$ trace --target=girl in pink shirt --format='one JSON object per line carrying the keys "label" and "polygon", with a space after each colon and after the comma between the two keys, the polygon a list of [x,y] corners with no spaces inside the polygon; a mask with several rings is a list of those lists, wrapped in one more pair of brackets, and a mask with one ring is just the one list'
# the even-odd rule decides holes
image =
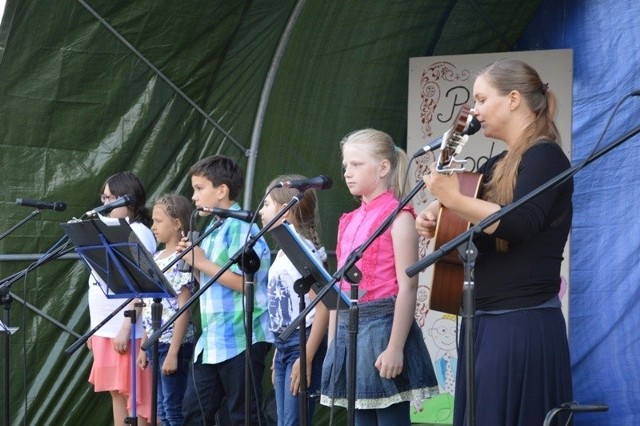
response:
{"label": "girl in pink shirt", "polygon": [[[389,228],[370,245],[356,265],[363,275],[360,282],[359,317],[356,362],[356,382],[355,421],[357,425],[410,425],[410,401],[425,399],[437,392],[437,382],[429,355],[414,317],[418,280],[407,276],[404,270],[418,259],[418,237],[415,228],[415,214],[412,207],[406,207],[397,216]],[[359,208],[342,216],[340,220],[336,253],[340,269],[351,253],[369,238],[397,207],[406,190],[401,181],[408,163],[406,153],[395,145],[391,137],[385,133],[374,129],[363,129],[347,135],[341,142],[345,183],[352,194],[362,200]],[[321,404],[347,406],[348,315],[347,311],[332,311],[329,335],[329,347],[323,367]],[[343,280],[341,284],[343,291],[349,292],[350,284]],[[337,320],[337,336],[333,330]]]}

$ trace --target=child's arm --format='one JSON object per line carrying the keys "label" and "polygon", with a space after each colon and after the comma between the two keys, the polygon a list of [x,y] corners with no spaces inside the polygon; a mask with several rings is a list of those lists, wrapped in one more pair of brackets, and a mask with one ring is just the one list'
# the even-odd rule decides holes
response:
{"label": "child's arm", "polygon": [[418,239],[413,216],[407,212],[401,212],[393,223],[391,230],[395,260],[396,273],[399,287],[395,308],[392,328],[388,346],[379,356],[375,364],[382,377],[390,379],[395,377],[401,373],[403,366],[403,355],[405,342],[411,326],[414,320],[418,282],[418,277],[409,278],[405,272],[406,268],[418,260]]}
{"label": "child's arm", "polygon": [[[175,320],[170,344],[168,352],[161,368],[162,375],[169,375],[175,373],[178,367],[178,354],[190,321],[190,312],[188,309]],[[183,286],[177,298],[179,307],[183,306],[191,296],[191,292],[187,286]]]}
{"label": "child's arm", "polygon": [[[140,349],[137,358],[137,364],[141,369],[145,369],[148,365],[148,360],[146,352],[144,350]],[[147,339],[146,333],[144,333],[141,339],[141,345],[145,343]]]}
{"label": "child's arm", "polygon": [[330,310],[329,313],[328,318],[329,316],[328,325],[328,330],[327,341],[328,345],[331,344],[332,340],[334,339],[336,330],[335,331],[336,320],[337,322],[336,314],[336,310]]}
{"label": "child's arm", "polygon": [[[329,321],[329,311],[321,301],[315,308],[316,310],[311,330],[306,343],[306,371],[307,385],[309,385],[311,380],[312,364],[315,356],[326,334]],[[294,396],[298,394],[300,383],[300,358],[298,358],[292,367],[291,385],[290,390]],[[310,291],[312,297],[315,297],[314,291]],[[301,323],[301,327],[305,325]]]}
{"label": "child's arm", "polygon": [[[199,271],[203,272],[207,275],[211,277],[215,276],[222,268],[209,260],[201,247],[197,246],[193,248],[193,255],[189,254],[183,257],[186,263],[194,268],[194,275],[199,275]],[[229,288],[238,292],[243,292],[243,279],[242,275],[237,274],[227,269],[218,279],[218,282]],[[179,252],[183,251],[192,244],[184,237],[176,248]]]}
{"label": "child's arm", "polygon": [[[128,317],[124,317],[121,327],[117,335],[113,340],[113,346],[115,351],[119,353],[126,353],[130,343],[131,335],[131,319]],[[131,302],[124,310],[123,312],[129,310],[136,309],[136,318],[139,319],[140,318],[141,308],[136,308],[135,303],[139,300],[137,299]]]}

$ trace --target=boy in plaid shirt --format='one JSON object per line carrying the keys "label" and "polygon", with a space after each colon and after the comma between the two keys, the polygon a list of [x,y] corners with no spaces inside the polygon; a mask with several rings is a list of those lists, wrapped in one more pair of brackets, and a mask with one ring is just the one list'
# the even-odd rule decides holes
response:
{"label": "boy in plaid shirt", "polygon": [[[214,424],[215,415],[225,399],[232,425],[243,425],[245,421],[245,361],[246,339],[244,323],[244,278],[240,265],[234,264],[219,277],[200,297],[200,311],[202,334],[195,345],[193,371],[190,376],[183,402],[184,424]],[[200,160],[192,166],[189,172],[194,193],[192,198],[197,208],[216,208],[230,210],[240,210],[236,200],[244,182],[242,170],[233,160],[225,156],[215,155]],[[255,294],[252,323],[253,328],[251,354],[252,387],[251,410],[252,424],[266,424],[256,401],[262,401],[262,381],[265,364],[265,358],[273,340],[268,327],[267,292],[267,277],[271,254],[264,239],[259,239],[252,248],[260,259],[260,268],[254,275]],[[244,244],[250,231],[249,224],[234,218],[226,218],[218,229],[214,231],[189,253],[183,259],[194,268],[194,274],[202,286],[208,283]],[[191,244],[184,238],[180,246],[183,250]],[[259,230],[254,224],[250,234],[255,235]],[[200,212],[204,216],[210,213]]]}

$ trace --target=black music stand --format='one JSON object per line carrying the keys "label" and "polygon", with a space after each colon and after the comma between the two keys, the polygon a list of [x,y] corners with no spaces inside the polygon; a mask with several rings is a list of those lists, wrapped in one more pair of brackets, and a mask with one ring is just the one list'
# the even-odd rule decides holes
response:
{"label": "black music stand", "polygon": [[[75,246],[78,253],[92,270],[106,285],[104,289],[106,298],[148,298],[177,297],[175,292],[154,260],[152,255],[147,251],[125,219],[117,219],[101,218],[82,221],[73,221],[61,224],[64,231]],[[132,323],[131,334],[131,372],[132,378],[130,395],[135,399],[136,391],[136,335],[135,331],[136,311],[133,309],[124,313],[125,317],[129,317]],[[126,424],[137,425],[137,402],[132,402],[132,416],[125,419]],[[151,422],[155,425],[156,419],[152,417]]]}
{"label": "black music stand", "polygon": [[[332,281],[332,277],[311,251],[308,246],[297,233],[289,222],[285,221],[280,225],[269,230],[272,235],[278,244],[296,268],[303,278],[309,276],[313,278],[313,283],[311,286],[316,294],[319,294],[323,287]],[[337,284],[333,284],[332,289],[334,290],[323,294],[321,300],[328,310],[340,309],[347,309],[350,305],[350,298],[339,288]]]}
{"label": "black music stand", "polygon": [[[305,296],[312,287],[315,293],[319,294],[322,288],[333,279],[309,248],[296,232],[291,224],[285,221],[280,225],[270,229],[271,234],[292,263],[302,276],[299,280],[296,280],[294,287],[296,292],[299,296],[300,313],[305,311]],[[308,386],[306,378],[306,315],[304,315],[305,321],[301,321],[299,327],[300,379],[299,403],[300,425],[306,425],[308,421]],[[350,302],[349,298],[333,283],[332,287],[333,291],[326,292],[320,299],[327,309],[348,309]]]}

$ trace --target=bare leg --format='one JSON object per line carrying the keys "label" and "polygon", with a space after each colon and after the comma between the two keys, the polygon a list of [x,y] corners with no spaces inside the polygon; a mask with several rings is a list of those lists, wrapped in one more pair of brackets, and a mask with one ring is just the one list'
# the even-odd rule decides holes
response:
{"label": "bare leg", "polygon": [[[115,391],[110,391],[112,399],[114,425],[117,426],[122,425],[126,425],[124,420],[132,414],[127,411],[127,400],[125,396],[119,392]],[[138,426],[147,426],[148,424],[147,420],[144,417],[138,416],[137,421]]]}
{"label": "bare leg", "polygon": [[125,420],[129,414],[127,408],[127,401],[125,396],[120,393],[116,391],[110,391],[110,393],[112,400],[113,417],[114,425],[125,425]]}

